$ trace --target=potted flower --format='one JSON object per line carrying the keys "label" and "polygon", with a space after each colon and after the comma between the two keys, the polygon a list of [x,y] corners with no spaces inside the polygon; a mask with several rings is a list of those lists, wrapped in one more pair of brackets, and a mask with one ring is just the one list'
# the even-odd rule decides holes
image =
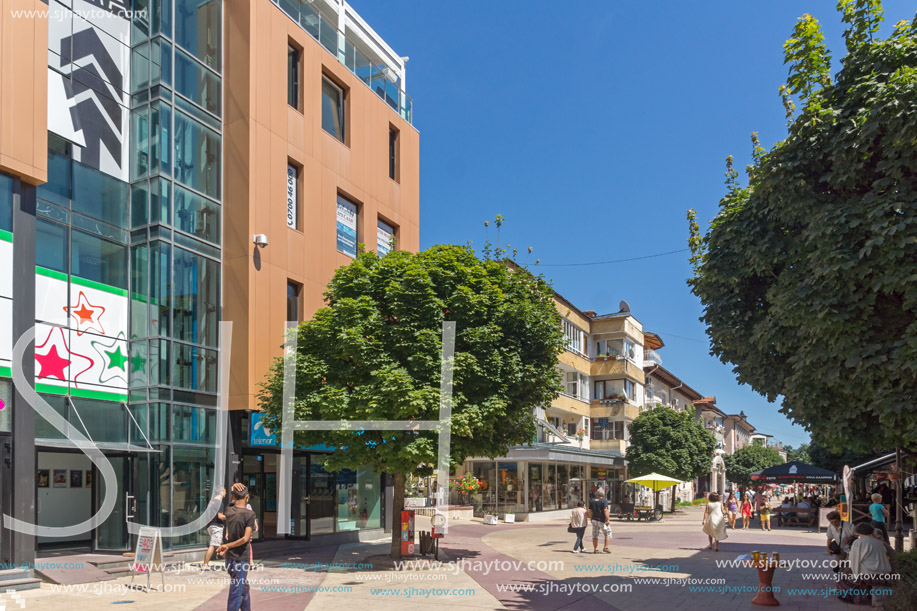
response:
{"label": "potted flower", "polygon": [[463,505],[467,505],[469,502],[468,496],[473,493],[481,489],[481,481],[477,479],[472,473],[466,473],[461,479],[451,482],[450,483],[450,488],[458,491]]}
{"label": "potted flower", "polygon": [[582,447],[583,440],[587,434],[586,430],[582,428],[579,428],[576,433],[576,438],[577,436],[579,442],[579,446]]}

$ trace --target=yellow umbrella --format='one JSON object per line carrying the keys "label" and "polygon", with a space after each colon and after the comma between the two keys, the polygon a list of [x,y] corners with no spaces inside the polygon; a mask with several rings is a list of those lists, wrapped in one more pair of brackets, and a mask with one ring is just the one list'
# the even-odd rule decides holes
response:
{"label": "yellow umbrella", "polygon": [[656,473],[652,473],[647,475],[641,476],[628,480],[624,483],[632,483],[639,484],[652,489],[657,492],[661,490],[678,484],[685,483],[684,481],[680,480]]}
{"label": "yellow umbrella", "polygon": [[[633,483],[642,485],[651,489],[656,493],[661,490],[684,482],[680,480],[656,473],[641,476],[628,480],[624,483]],[[654,493],[654,510],[658,503],[658,497]]]}

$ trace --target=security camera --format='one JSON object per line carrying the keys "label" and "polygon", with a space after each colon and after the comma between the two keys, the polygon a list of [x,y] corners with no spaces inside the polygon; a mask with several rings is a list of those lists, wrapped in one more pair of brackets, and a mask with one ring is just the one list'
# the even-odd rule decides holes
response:
{"label": "security camera", "polygon": [[253,243],[258,247],[264,248],[264,247],[268,246],[268,237],[264,234],[255,234],[253,237]]}

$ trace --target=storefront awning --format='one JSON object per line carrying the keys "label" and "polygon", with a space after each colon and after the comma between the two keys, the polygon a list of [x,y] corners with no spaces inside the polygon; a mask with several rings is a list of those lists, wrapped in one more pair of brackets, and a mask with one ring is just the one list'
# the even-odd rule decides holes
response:
{"label": "storefront awning", "polygon": [[894,452],[872,460],[855,467],[851,467],[851,471],[861,471],[872,467],[883,466],[895,462],[896,454]]}
{"label": "storefront awning", "polygon": [[[161,450],[129,443],[95,442],[95,446],[102,451],[111,452],[153,453],[160,453]],[[73,450],[78,448],[74,443],[66,439],[42,439],[40,438],[35,440],[35,445],[40,448],[53,448]]]}
{"label": "storefront awning", "polygon": [[539,443],[528,446],[518,446],[509,449],[505,456],[497,459],[499,461],[551,461],[586,464],[602,467],[622,467],[626,465],[624,457],[618,453],[611,451],[592,450],[561,446],[555,444]]}

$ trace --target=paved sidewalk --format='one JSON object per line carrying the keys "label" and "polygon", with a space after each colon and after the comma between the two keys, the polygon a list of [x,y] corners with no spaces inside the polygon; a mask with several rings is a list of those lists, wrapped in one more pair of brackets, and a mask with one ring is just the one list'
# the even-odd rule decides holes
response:
{"label": "paved sidewalk", "polygon": [[[262,560],[263,569],[250,573],[253,610],[357,610],[364,607],[382,611],[400,609],[427,611],[434,605],[441,608],[566,610],[587,611],[606,609],[625,611],[750,609],[757,582],[756,571],[747,567],[721,565],[753,550],[779,552],[782,560],[818,564],[829,559],[824,550],[825,534],[803,529],[730,530],[718,553],[706,549],[707,538],[701,531],[702,510],[693,508],[657,523],[613,522],[612,554],[573,554],[573,535],[566,532],[566,522],[485,526],[480,522],[452,522],[441,549],[441,563],[414,562],[412,570],[395,570],[388,557],[389,541],[297,549],[293,546],[270,550],[273,555]],[[165,574],[168,591],[147,593],[124,589],[130,578],[67,587],[44,584],[40,590],[20,593],[25,610],[76,611],[114,604],[129,604],[131,609],[155,609],[215,611],[225,609],[229,581],[224,572],[204,573],[195,569]],[[788,592],[792,588],[819,590],[833,586],[830,567],[781,569],[775,576],[776,596],[784,609],[824,611],[848,608],[832,596]],[[6,594],[0,596],[0,607],[12,611],[21,607]],[[417,530],[428,530],[426,518],[418,518]],[[588,530],[586,548],[592,549]]]}

